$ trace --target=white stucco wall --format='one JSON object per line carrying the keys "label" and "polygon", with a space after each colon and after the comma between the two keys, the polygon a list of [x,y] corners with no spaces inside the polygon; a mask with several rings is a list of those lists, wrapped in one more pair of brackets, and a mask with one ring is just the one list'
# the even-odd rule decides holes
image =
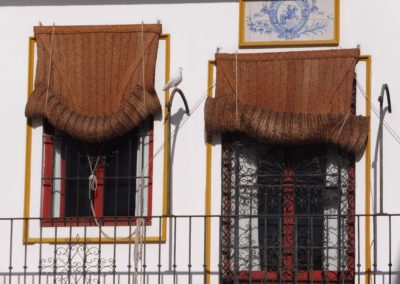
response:
{"label": "white stucco wall", "polygon": [[[77,25],[153,23],[160,19],[163,26],[163,33],[171,34],[171,69],[172,73],[179,65],[184,68],[184,79],[181,87],[187,96],[189,105],[192,106],[204,96],[207,88],[207,61],[213,58],[217,47],[222,47],[221,52],[235,52],[238,48],[238,2],[219,2],[189,1],[153,1],[149,4],[138,4],[132,0],[132,4],[116,5],[107,4],[97,5],[93,2],[85,5],[68,5],[68,1],[64,1],[64,5],[46,6],[39,5],[29,6],[26,1],[16,1],[17,6],[0,4],[0,126],[2,140],[0,150],[0,217],[19,217],[23,216],[26,120],[24,114],[27,92],[28,38],[33,35],[33,26],[41,22],[45,25]],[[382,83],[388,83],[391,90],[393,113],[387,115],[386,121],[400,135],[400,116],[398,92],[400,88],[398,77],[400,73],[400,38],[396,35],[400,29],[400,22],[398,18],[399,2],[395,0],[387,0],[379,2],[370,0],[341,0],[341,28],[340,47],[351,48],[360,45],[362,54],[372,55],[372,104],[378,107],[377,99]],[[205,150],[203,108],[203,103],[179,131],[174,152],[174,214],[204,214],[205,164]],[[400,145],[385,131],[384,147],[385,155],[385,213],[400,213],[398,186],[396,181],[400,151]],[[218,143],[213,149],[212,213],[220,214],[220,147]],[[400,220],[393,219],[393,235],[392,260],[394,264],[393,270],[400,271]],[[357,213],[364,213],[364,159],[357,163]],[[379,250],[382,268],[387,270],[387,245],[388,229],[386,223],[379,226]],[[218,226],[213,227],[212,264],[215,269],[218,261]],[[378,122],[377,116],[372,114],[372,158],[374,161],[374,153]],[[239,52],[253,52],[291,50],[291,48],[247,49]],[[359,111],[364,110],[366,101],[359,91],[357,97]],[[162,98],[162,79],[158,78],[156,89]],[[7,260],[0,258],[0,270],[5,270],[8,265]],[[365,65],[359,63],[359,74],[365,74]],[[173,113],[181,107],[179,100],[175,101]],[[156,135],[156,140],[161,141],[163,133],[159,131]],[[9,236],[5,229],[3,243],[7,242]],[[365,87],[364,77],[359,75],[361,84]],[[202,258],[202,243],[197,249]],[[360,236],[364,235],[362,226]],[[362,265],[365,264],[361,253]],[[303,50],[311,48],[296,48]]]}

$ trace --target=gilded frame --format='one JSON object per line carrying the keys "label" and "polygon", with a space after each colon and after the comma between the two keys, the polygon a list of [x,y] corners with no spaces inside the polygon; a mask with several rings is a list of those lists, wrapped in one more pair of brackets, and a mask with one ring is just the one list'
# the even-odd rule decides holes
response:
{"label": "gilded frame", "polygon": [[[32,141],[32,128],[28,118],[26,128],[25,170],[24,191],[23,222],[22,239],[24,244],[28,245],[40,243],[72,244],[89,243],[117,244],[134,243],[136,237],[117,237],[113,238],[101,237],[87,237],[78,239],[73,237],[58,237],[54,238],[40,237],[34,237],[30,236],[30,207],[31,185]],[[162,207],[162,216],[154,216],[152,217],[160,219],[160,235],[152,236],[146,236],[142,243],[166,243],[167,235],[167,210],[168,198],[167,194],[168,174],[167,175],[169,159],[168,152],[168,133],[167,129],[168,125],[168,110],[165,106],[164,111],[164,143],[163,164]],[[28,97],[32,93],[34,84],[34,56],[36,39],[33,37],[29,37],[28,70]],[[170,74],[170,34],[160,34],[160,40],[165,40],[165,83],[169,82]],[[167,90],[164,94],[165,101],[169,101],[169,91]]]}
{"label": "gilded frame", "polygon": [[[294,30],[289,36],[288,29],[284,28],[281,21],[287,19],[290,21],[290,17],[298,17],[294,12],[281,15],[278,21],[278,10],[279,6],[275,7],[274,13],[270,13],[274,20],[272,21],[274,25],[267,25],[270,18],[268,11],[268,21],[264,18],[247,24],[252,26],[252,31],[253,35],[265,33],[269,32],[269,35],[259,36],[259,39],[250,39],[249,31],[250,27],[246,29],[246,22],[252,21],[250,17],[246,19],[246,6],[253,2],[253,4],[257,2],[270,2],[274,0],[240,0],[239,7],[239,48],[264,47],[308,46],[336,46],[339,44],[340,32],[340,0],[318,0],[321,1],[332,1],[333,15],[326,15],[326,21],[321,21],[313,20],[313,26],[309,26],[305,23],[311,18],[308,15],[319,12],[314,7],[311,1],[297,0],[290,0],[296,2],[299,7],[292,7],[292,11],[301,11],[300,19],[308,18],[304,21],[300,20],[290,26]],[[329,37],[325,38],[320,35],[320,39],[314,39],[324,31],[329,32]],[[272,34],[278,30],[278,36]],[[279,39],[279,37],[283,38],[285,37],[288,39]],[[286,1],[279,1],[278,3],[282,3]],[[301,6],[306,4],[306,8]],[[325,23],[330,25],[325,27]],[[263,13],[267,13],[265,9]]]}

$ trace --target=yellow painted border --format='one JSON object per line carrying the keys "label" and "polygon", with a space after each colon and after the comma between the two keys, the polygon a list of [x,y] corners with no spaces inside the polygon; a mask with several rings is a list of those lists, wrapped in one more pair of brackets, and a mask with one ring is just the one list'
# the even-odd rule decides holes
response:
{"label": "yellow painted border", "polygon": [[[24,218],[23,227],[23,240],[24,244],[49,243],[65,244],[78,243],[127,243],[135,241],[135,237],[131,238],[127,237],[122,238],[90,237],[83,239],[77,239],[68,237],[56,238],[45,238],[29,237],[29,230],[30,204],[31,176],[31,161],[32,139],[32,128],[28,119],[26,127],[26,142],[25,165],[24,211],[23,214]],[[163,216],[166,216],[167,212],[167,180],[168,150],[168,133],[167,129],[168,125],[168,120],[164,118],[164,150],[163,173],[163,192],[162,211]],[[33,89],[34,73],[34,62],[35,38],[29,37],[29,43],[28,66],[28,96],[32,93]],[[162,34],[159,39],[165,41],[165,83],[169,82],[170,74],[170,34]],[[149,236],[144,239],[144,243],[166,243],[167,233],[167,218],[161,218],[161,236]],[[165,91],[165,102],[169,101],[169,91]],[[165,118],[167,118],[167,108],[164,107]]]}
{"label": "yellow painted border", "polygon": [[[211,196],[212,188],[211,190],[212,166],[212,136],[207,134],[206,139],[206,174],[205,197],[205,215],[210,217],[211,213]],[[211,219],[206,217],[206,223],[205,227],[206,231],[205,240],[205,269],[206,267],[205,283],[208,284],[210,283],[210,279],[211,251]],[[215,64],[215,61],[208,61],[208,74],[207,93],[208,97],[212,97],[213,75],[213,68]]]}
{"label": "yellow painted border", "polygon": [[292,41],[258,41],[250,42],[245,40],[245,32],[244,28],[245,22],[245,4],[246,0],[240,0],[239,7],[239,48],[260,47],[276,47],[299,46],[319,46],[323,45],[328,46],[335,46],[339,44],[340,34],[340,0],[334,0],[335,2],[334,38],[331,40],[326,40],[302,41],[298,40]]}
{"label": "yellow painted border", "polygon": [[[24,219],[23,226],[23,242],[27,244],[29,237],[29,221],[24,218],[29,218],[30,207],[30,203],[31,171],[31,158],[32,136],[32,128],[28,119],[26,129],[26,143],[25,160],[25,164],[24,199],[24,210],[23,215]],[[27,96],[29,97],[33,90],[33,86],[34,52],[35,40],[33,37],[29,37],[28,60],[28,90]]]}
{"label": "yellow painted border", "polygon": [[[371,221],[368,215],[371,214],[371,126],[370,124],[368,135],[368,139],[366,148],[365,159],[365,213],[367,217],[365,219],[365,269],[366,273],[365,282],[367,284],[371,283],[371,275],[372,277],[371,268],[371,250],[370,246],[371,242]],[[370,55],[363,55],[358,59],[366,63],[366,107],[365,111],[367,116],[371,117],[371,74],[372,60]]]}
{"label": "yellow painted border", "polygon": [[[365,154],[365,214],[368,215],[371,213],[371,168],[371,125],[370,124]],[[206,153],[206,170],[205,211],[205,215],[211,215],[211,184],[212,162],[212,137],[207,136]],[[358,60],[366,63],[366,103],[365,112],[366,116],[371,117],[371,74],[372,60],[370,55],[361,55]],[[370,242],[371,244],[370,232],[371,226],[369,217],[366,217],[365,222],[365,260],[366,274],[365,283],[369,284],[371,280],[371,255]],[[211,224],[207,223],[206,228],[207,232],[206,237],[206,250],[205,254],[206,262],[206,268],[210,267],[211,247]],[[212,97],[213,69],[215,62],[210,60],[208,63],[208,97]],[[206,275],[206,284],[210,283],[210,276],[208,272]]]}

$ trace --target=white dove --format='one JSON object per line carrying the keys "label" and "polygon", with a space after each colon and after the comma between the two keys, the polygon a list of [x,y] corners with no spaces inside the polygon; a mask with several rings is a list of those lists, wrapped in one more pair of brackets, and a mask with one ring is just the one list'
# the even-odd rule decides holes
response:
{"label": "white dove", "polygon": [[164,92],[172,87],[177,87],[182,81],[182,72],[183,68],[181,67],[179,67],[172,77],[170,79],[163,89]]}

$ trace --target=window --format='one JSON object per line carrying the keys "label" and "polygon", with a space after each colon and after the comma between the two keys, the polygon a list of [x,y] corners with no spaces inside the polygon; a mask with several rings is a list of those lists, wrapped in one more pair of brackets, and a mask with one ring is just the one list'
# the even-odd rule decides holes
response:
{"label": "window", "polygon": [[[93,217],[101,217],[96,219],[104,225],[114,225],[117,220],[119,225],[124,223],[124,217],[141,216],[151,216],[152,166],[151,160],[153,148],[153,140],[152,119],[147,119],[140,126],[123,135],[102,143],[94,144],[85,143],[57,130],[48,122],[44,122],[43,150],[43,191],[42,214],[44,218],[59,218],[57,224],[95,225]],[[94,190],[90,188],[89,178],[93,172],[97,179],[97,185]]]}
{"label": "window", "polygon": [[249,279],[255,283],[277,283],[354,283],[354,157],[334,146],[323,144],[315,144],[300,146],[288,146],[263,144],[242,136],[223,134],[222,213],[224,217],[221,224],[221,254],[223,283],[248,283]]}

